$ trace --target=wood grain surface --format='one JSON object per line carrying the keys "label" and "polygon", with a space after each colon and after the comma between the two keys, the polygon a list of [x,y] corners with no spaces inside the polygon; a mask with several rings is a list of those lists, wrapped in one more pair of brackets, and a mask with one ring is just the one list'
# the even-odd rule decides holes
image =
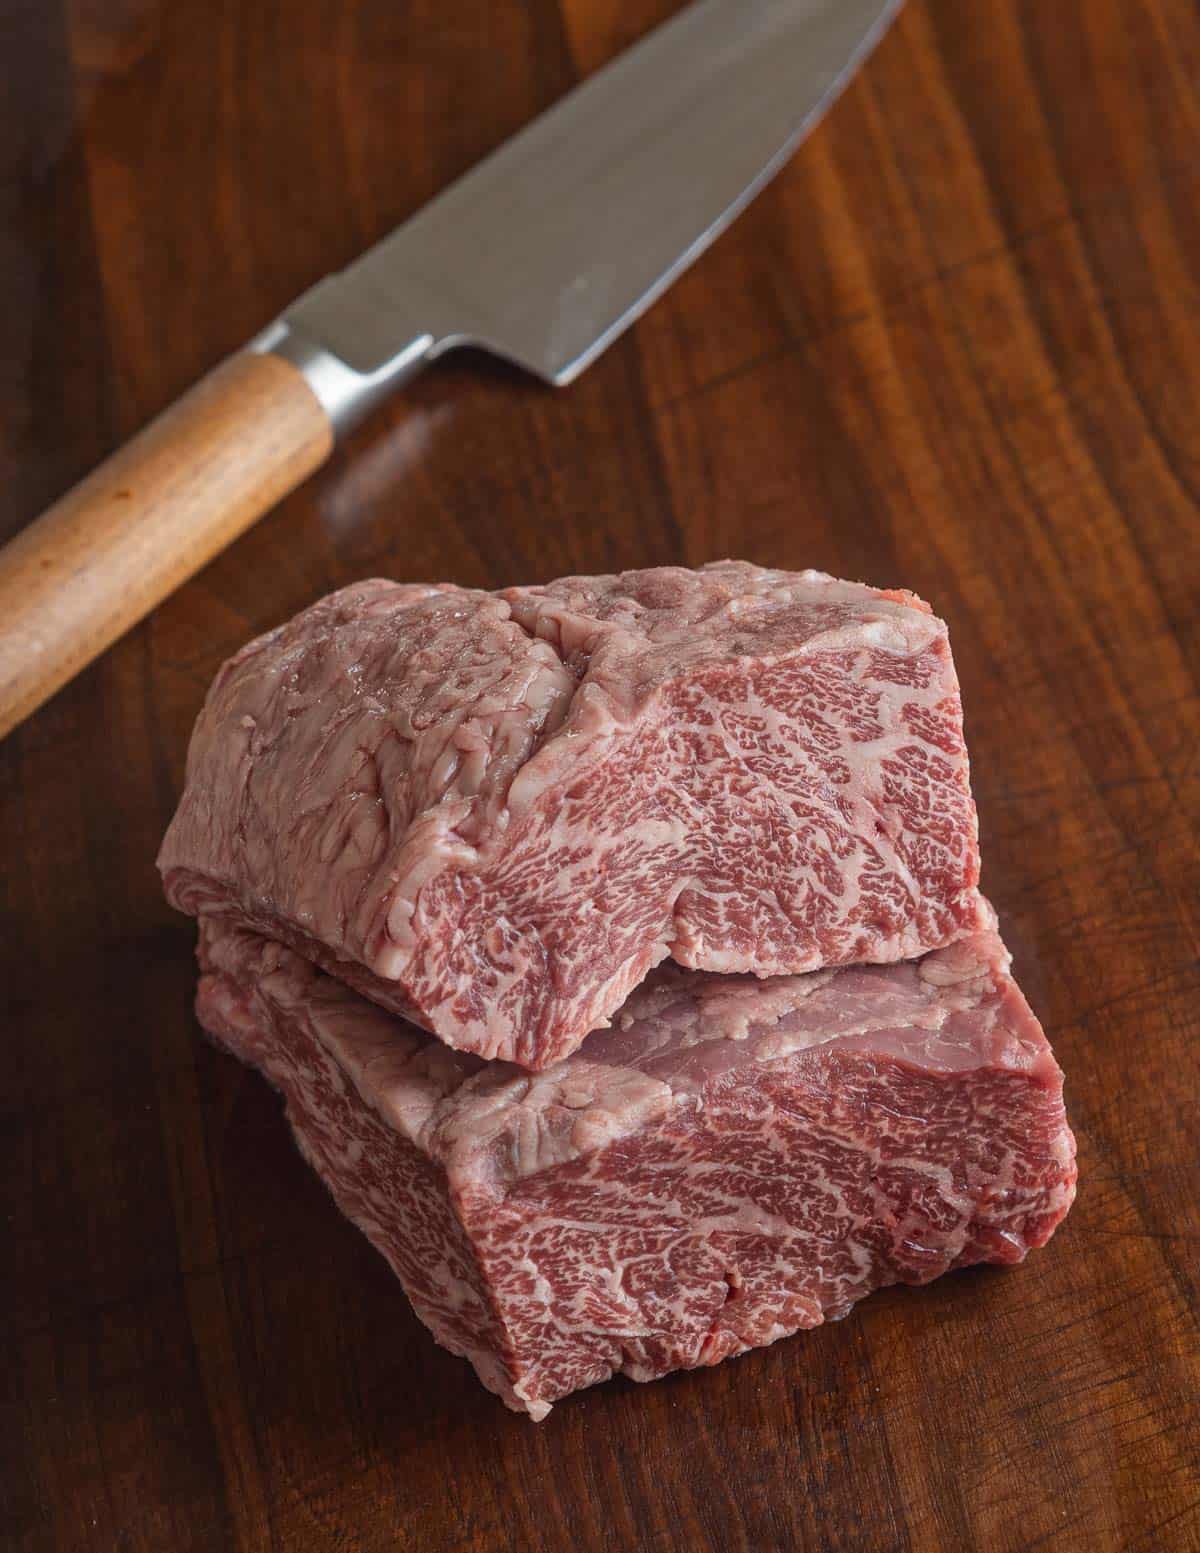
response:
{"label": "wood grain surface", "polygon": [[[696,1551],[1200,1550],[1200,870],[1200,10],[1189,0],[916,0],[787,171],[669,296],[570,390],[556,394],[481,358],[433,371],[339,449],[321,472],[0,746],[0,957],[5,1059],[0,1084],[0,1545],[17,1550],[359,1550]],[[916,588],[949,619],[966,701],[989,893],[999,906],[1021,979],[1065,1066],[1082,1171],[1079,1203],[1049,1248],[1013,1272],[977,1271],[870,1298],[850,1319],[721,1366],[642,1387],[619,1381],[565,1402],[539,1427],[508,1413],[417,1324],[385,1266],[300,1163],[267,1086],[199,1041],[191,1013],[193,928],[163,905],[152,859],[179,790],[188,732],[209,679],[229,651],[340,583],[374,573],[486,585],[730,554]],[[8,0],[0,8],[0,538],[17,530],[318,276],[342,263],[673,7],[659,0]]]}
{"label": "wood grain surface", "polygon": [[0,739],[295,488],[324,461],[333,447],[333,427],[298,367],[273,355],[243,351],[230,356],[0,549]]}

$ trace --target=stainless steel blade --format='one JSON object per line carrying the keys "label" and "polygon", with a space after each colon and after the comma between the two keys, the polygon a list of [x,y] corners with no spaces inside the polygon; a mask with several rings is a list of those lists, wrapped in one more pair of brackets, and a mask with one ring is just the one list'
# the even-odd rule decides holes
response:
{"label": "stainless steel blade", "polygon": [[312,289],[256,344],[301,360],[340,420],[338,397],[353,401],[352,413],[449,348],[472,343],[508,358],[556,385],[567,384],[650,305],[762,188],[837,94],[902,0],[698,0],[568,95],[351,266]]}

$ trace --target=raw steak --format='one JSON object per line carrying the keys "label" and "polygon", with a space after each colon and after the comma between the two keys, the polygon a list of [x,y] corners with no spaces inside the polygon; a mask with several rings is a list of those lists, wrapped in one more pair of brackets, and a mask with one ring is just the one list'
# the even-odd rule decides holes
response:
{"label": "raw steak", "polygon": [[989,929],[915,962],[759,980],[660,967],[631,997],[610,1029],[591,1035],[578,1053],[539,1075],[462,1053],[375,1007],[286,948],[212,918],[202,924],[199,1019],[215,1037],[281,1088],[298,1144],[345,1212],[388,1258],[423,1322],[508,1404],[541,1419],[554,1401],[619,1371],[641,1381],[718,1360],[847,1313],[858,1298],[895,1281],[918,1284],[970,1262],[1015,1263],[1050,1237],[1075,1195],[1074,1143],[1063,1110],[1061,1074],[1037,1021],[1008,973],[1009,955]]}
{"label": "raw steak", "polygon": [[340,591],[241,651],[218,674],[191,741],[186,790],[159,857],[171,901],[190,912],[222,913],[293,947],[454,1046],[539,1069],[573,1051],[665,956],[699,969],[772,975],[852,962],[892,962],[947,944],[980,926],[977,837],[958,691],[945,627],[915,595],[726,561],[697,572],[668,568],[489,593],[372,581]]}

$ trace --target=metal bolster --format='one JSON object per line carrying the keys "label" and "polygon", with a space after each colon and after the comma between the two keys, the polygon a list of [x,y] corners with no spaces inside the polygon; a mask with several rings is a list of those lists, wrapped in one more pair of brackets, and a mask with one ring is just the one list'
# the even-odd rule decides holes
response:
{"label": "metal bolster", "polygon": [[378,369],[366,374],[355,370],[332,351],[281,317],[256,336],[246,348],[257,354],[274,354],[294,364],[301,372],[332,423],[336,436],[346,433],[390,393],[417,375],[424,365],[435,340],[431,334],[416,335],[404,349]]}

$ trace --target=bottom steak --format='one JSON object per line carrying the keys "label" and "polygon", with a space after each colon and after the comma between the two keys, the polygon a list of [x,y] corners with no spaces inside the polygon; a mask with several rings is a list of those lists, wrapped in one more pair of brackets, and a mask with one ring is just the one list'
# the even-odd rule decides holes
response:
{"label": "bottom steak", "polygon": [[759,981],[662,967],[632,995],[609,1029],[592,1034],[576,1054],[538,1075],[457,1052],[370,1004],[284,947],[210,920],[202,925],[199,1020],[219,1041],[282,1089],[298,1144],[343,1209],[390,1261],[422,1321],[510,1406],[542,1419],[554,1401],[620,1371],[639,1380],[710,1363],[844,1314],[866,1293],[894,1282],[921,1284],[952,1268],[979,1262],[1014,1263],[1047,1240],[1074,1198],[1074,1142],[1063,1111],[1062,1076],[1038,1023],[1008,972],[1009,954],[991,930],[913,962]]}

